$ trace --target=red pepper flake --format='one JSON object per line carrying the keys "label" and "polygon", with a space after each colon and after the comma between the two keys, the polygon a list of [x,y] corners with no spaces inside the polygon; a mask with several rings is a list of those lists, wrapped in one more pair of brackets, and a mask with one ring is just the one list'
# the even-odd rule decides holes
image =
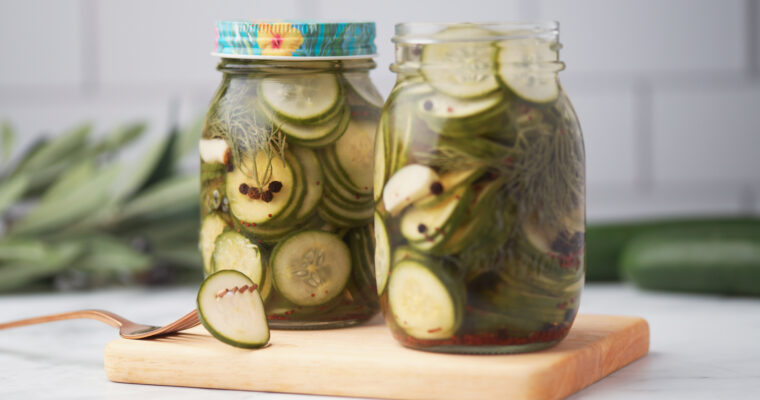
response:
{"label": "red pepper flake", "polygon": [[453,109],[450,105],[448,108],[447,106],[447,111],[448,113],[452,113],[453,111]]}
{"label": "red pepper flake", "polygon": [[327,294],[328,294],[328,290],[325,290],[324,293]]}
{"label": "red pepper flake", "polygon": [[442,328],[441,327],[437,327],[439,328],[431,329],[427,330],[428,333],[433,333],[437,332],[442,331]]}
{"label": "red pepper flake", "polygon": [[311,297],[315,297],[315,293],[311,293]]}
{"label": "red pepper flake", "polygon": [[318,186],[322,183],[320,181],[316,181],[316,185]]}
{"label": "red pepper flake", "polygon": [[269,218],[272,218],[272,214],[270,212],[268,215]]}
{"label": "red pepper flake", "polygon": [[356,199],[360,199],[362,197],[358,194],[356,194],[355,197]]}

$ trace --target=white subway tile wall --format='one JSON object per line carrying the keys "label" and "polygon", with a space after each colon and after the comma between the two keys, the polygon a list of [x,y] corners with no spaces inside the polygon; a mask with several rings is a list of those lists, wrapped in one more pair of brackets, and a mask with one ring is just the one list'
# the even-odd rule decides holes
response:
{"label": "white subway tile wall", "polygon": [[384,95],[390,91],[395,78],[388,68],[393,59],[393,24],[405,21],[487,21],[557,19],[561,22],[562,58],[568,65],[561,77],[580,117],[586,139],[588,186],[588,215],[591,220],[625,219],[675,214],[760,212],[760,0],[472,0],[455,2],[394,0],[378,1],[332,0],[231,1],[217,2],[170,0],[50,0],[0,1],[0,120],[9,119],[22,134],[22,147],[42,133],[59,132],[78,121],[94,120],[100,132],[137,119],[151,123],[150,135],[163,134],[171,124],[188,124],[201,117],[220,77],[212,57],[215,20],[238,18],[287,18],[371,20],[377,22],[378,66],[372,77]]}

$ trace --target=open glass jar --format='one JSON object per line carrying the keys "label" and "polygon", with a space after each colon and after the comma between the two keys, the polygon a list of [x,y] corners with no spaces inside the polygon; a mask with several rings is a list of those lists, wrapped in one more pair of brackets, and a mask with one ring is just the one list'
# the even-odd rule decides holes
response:
{"label": "open glass jar", "polygon": [[343,327],[367,320],[379,310],[372,264],[372,148],[383,99],[369,80],[368,71],[374,67],[374,23],[283,23],[236,21],[218,23],[218,53],[222,58],[217,68],[224,74],[206,117],[200,146],[202,222],[200,244],[205,274],[231,268],[247,274],[259,287],[272,328],[309,329]]}
{"label": "open glass jar", "polygon": [[398,79],[382,113],[375,155],[375,192],[376,278],[385,317],[397,340],[406,346],[434,351],[476,353],[509,353],[539,350],[557,344],[567,333],[577,313],[584,276],[585,208],[585,156],[581,131],[574,111],[556,76],[565,65],[558,59],[558,24],[552,23],[534,24],[401,24],[396,26],[396,61],[392,68]]}

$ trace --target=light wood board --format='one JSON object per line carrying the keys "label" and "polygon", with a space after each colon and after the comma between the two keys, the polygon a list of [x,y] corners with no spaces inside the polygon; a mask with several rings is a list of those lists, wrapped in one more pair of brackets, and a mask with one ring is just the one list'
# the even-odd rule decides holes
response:
{"label": "light wood board", "polygon": [[574,393],[648,353],[649,345],[649,326],[643,318],[584,314],[578,316],[567,338],[553,348],[534,353],[511,355],[459,355],[432,353],[407,349],[398,344],[379,318],[364,326],[335,330],[311,331],[272,331],[270,346],[256,350],[242,350],[218,342],[199,327],[174,336],[142,341],[119,339],[107,344],[105,351],[105,371],[110,380],[118,382],[180,386],[398,399],[560,399]]}

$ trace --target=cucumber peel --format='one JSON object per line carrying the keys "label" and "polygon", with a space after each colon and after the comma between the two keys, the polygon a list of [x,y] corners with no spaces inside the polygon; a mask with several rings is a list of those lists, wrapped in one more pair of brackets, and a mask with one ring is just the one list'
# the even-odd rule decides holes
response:
{"label": "cucumber peel", "polygon": [[212,336],[225,343],[236,347],[247,348],[257,348],[265,346],[269,342],[270,334],[263,302],[256,285],[245,275],[235,270],[223,270],[208,276],[201,285],[196,299],[198,314],[203,325]]}

